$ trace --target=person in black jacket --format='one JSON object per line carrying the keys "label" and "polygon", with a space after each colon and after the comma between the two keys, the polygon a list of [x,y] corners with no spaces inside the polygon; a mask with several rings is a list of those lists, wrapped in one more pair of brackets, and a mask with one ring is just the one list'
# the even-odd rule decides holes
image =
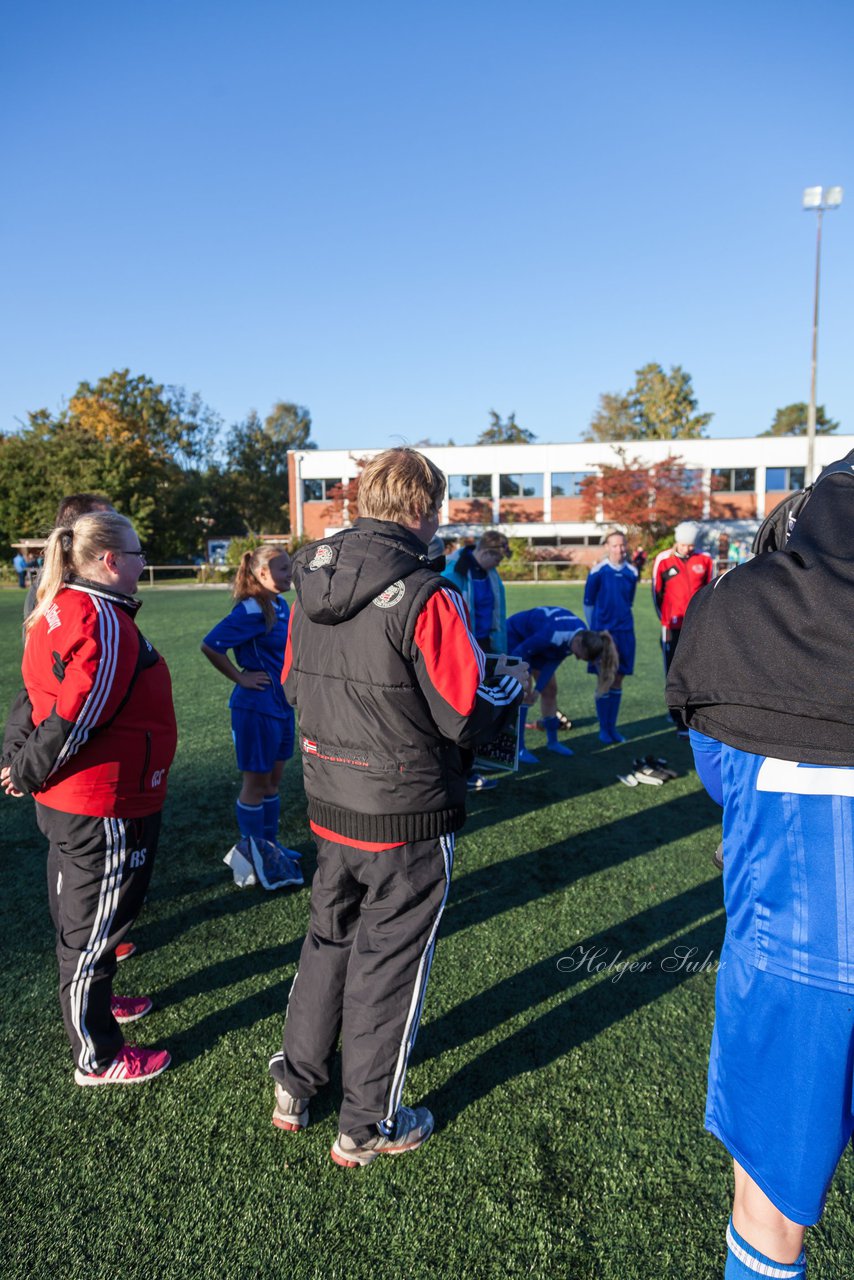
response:
{"label": "person in black jacket", "polygon": [[380,454],[365,467],[359,485],[359,517],[352,528],[301,549],[294,558],[295,601],[283,671],[286,698],[297,709],[310,823],[318,849],[318,867],[312,887],[311,921],[290,995],[282,1049],[269,1063],[276,1086],[275,1126],[296,1132],[308,1123],[308,1101],[328,1081],[330,1061],[341,1033],[344,1097],[332,1159],[346,1168],[367,1164],[377,1156],[416,1149],[432,1134],[433,1118],[425,1107],[410,1109],[400,1103],[406,1070],[418,1026],[439,924],[449,888],[455,833],[463,824],[470,752],[502,730],[522,700],[526,665],[501,657],[488,663],[471,633],[462,596],[429,566],[427,548],[437,529],[445,478],[426,457],[403,447]]}

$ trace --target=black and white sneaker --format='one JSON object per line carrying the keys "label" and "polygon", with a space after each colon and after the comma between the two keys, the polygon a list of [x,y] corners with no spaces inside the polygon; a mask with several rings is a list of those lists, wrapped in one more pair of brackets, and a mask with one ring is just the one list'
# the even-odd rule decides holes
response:
{"label": "black and white sneaker", "polygon": [[426,1107],[409,1108],[401,1105],[396,1114],[394,1130],[390,1138],[379,1134],[362,1145],[357,1144],[348,1136],[340,1132],[330,1152],[332,1160],[341,1167],[352,1168],[366,1165],[380,1155],[400,1155],[416,1149],[429,1139],[433,1131],[434,1121],[431,1113]]}

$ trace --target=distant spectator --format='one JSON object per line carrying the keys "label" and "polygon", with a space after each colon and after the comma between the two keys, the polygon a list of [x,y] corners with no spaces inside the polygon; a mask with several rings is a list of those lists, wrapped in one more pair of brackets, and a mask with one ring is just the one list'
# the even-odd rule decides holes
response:
{"label": "distant spectator", "polygon": [[28,562],[20,551],[13,557],[13,567],[18,579],[18,584],[21,589],[26,589],[26,578]]}

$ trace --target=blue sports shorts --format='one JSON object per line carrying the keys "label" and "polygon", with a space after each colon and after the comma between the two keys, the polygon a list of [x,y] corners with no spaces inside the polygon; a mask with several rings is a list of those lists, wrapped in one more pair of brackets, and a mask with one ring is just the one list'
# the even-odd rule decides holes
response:
{"label": "blue sports shorts", "polygon": [[[615,643],[619,656],[618,673],[624,675],[633,675],[634,668],[636,645],[634,629],[627,629],[608,629]],[[588,673],[598,674],[597,665],[589,662],[587,666]]]}
{"label": "blue sports shorts", "polygon": [[277,761],[288,760],[294,753],[294,719],[293,714],[286,718],[265,715],[237,708],[231,710],[232,732],[236,752],[238,768],[242,771],[262,773],[270,772]]}
{"label": "blue sports shorts", "polygon": [[804,984],[757,969],[725,942],[716,987],[716,1017],[710,1056],[705,1124],[785,1216],[802,1226],[814,1225],[821,1216],[831,1179],[854,1129],[854,996]]}

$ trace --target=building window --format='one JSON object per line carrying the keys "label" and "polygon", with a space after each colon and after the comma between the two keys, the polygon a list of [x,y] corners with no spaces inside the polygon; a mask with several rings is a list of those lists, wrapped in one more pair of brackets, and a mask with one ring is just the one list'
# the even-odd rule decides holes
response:
{"label": "building window", "polygon": [[755,492],[755,468],[717,468],[712,470],[712,487],[714,492]]}
{"label": "building window", "polygon": [[527,474],[517,473],[500,475],[500,497],[505,498],[543,498],[543,474]]}
{"label": "building window", "polygon": [[796,490],[803,488],[805,484],[805,467],[793,467],[789,468],[781,467],[770,468],[766,469],[766,490],[780,492]]}
{"label": "building window", "polygon": [[491,499],[492,493],[492,475],[449,475],[448,480],[448,496],[450,500]]}
{"label": "building window", "polygon": [[569,472],[567,473],[552,473],[551,480],[551,497],[577,497],[582,496],[582,484],[594,473],[584,472]]}
{"label": "building window", "polygon": [[342,479],[339,477],[323,479],[303,479],[303,502],[324,501],[329,498],[331,489],[342,485]]}

